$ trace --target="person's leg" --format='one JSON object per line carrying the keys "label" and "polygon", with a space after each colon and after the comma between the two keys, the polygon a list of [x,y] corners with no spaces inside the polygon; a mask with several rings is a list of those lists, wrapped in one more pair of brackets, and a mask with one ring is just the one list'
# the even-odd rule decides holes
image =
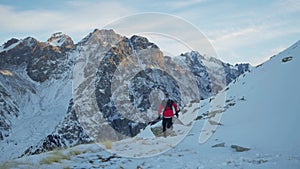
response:
{"label": "person's leg", "polygon": [[164,118],[163,116],[162,126],[163,124],[163,133],[164,137],[166,137],[166,133],[167,123],[167,118]]}
{"label": "person's leg", "polygon": [[172,118],[168,118],[167,122],[167,126],[168,130],[170,127],[172,130],[173,126]]}
{"label": "person's leg", "polygon": [[162,124],[163,128],[163,132],[165,132],[167,127],[167,118],[164,118],[163,116]]}

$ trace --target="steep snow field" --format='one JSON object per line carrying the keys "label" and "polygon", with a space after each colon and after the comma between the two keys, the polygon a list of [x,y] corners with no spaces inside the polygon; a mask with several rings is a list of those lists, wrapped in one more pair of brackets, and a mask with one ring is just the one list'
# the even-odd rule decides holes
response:
{"label": "steep snow field", "polygon": [[[19,105],[20,109],[20,114],[17,118],[13,119],[12,131],[9,136],[5,141],[0,142],[0,151],[1,153],[0,162],[8,159],[17,158],[21,154],[29,147],[38,143],[43,138],[52,133],[54,129],[64,117],[68,108],[69,98],[71,98],[71,84],[70,80],[61,80],[58,82],[50,81],[42,84],[26,80],[29,79],[22,71],[15,71],[13,76],[7,79],[7,81],[1,81],[4,86],[14,94],[13,96],[17,103],[23,103]],[[9,84],[17,84],[17,86],[12,86]],[[17,81],[17,83],[13,83],[13,81]]]}
{"label": "steep snow field", "polygon": [[[3,163],[1,167],[14,168],[26,168],[30,167],[37,168],[62,168],[66,167],[75,168],[176,168],[180,169],[185,168],[258,168],[300,168],[300,132],[298,132],[300,116],[300,107],[299,103],[300,97],[299,87],[300,77],[297,73],[297,69],[300,65],[300,41],[295,44],[286,50],[273,57],[267,62],[241,77],[231,84],[213,99],[215,100],[226,95],[225,103],[221,105],[221,111],[212,117],[211,108],[216,105],[211,105],[209,100],[201,101],[200,106],[201,108],[198,114],[205,117],[199,120],[195,120],[190,131],[182,141],[177,146],[171,147],[170,150],[149,158],[132,158],[120,157],[118,154],[114,155],[103,150],[96,144],[81,145],[68,149],[55,151],[32,156],[25,157]],[[221,120],[210,138],[202,144],[199,143],[199,136],[201,132],[210,132],[202,129],[203,125],[208,123],[208,117],[215,121],[215,117],[222,117]],[[173,137],[171,136],[164,138],[160,137],[152,138],[148,128],[143,135],[144,139],[152,139],[153,143],[159,145],[164,141]],[[127,148],[133,145],[140,148],[139,142],[127,142]],[[137,148],[134,153],[138,154],[141,151]],[[185,107],[190,111],[194,107]]]}

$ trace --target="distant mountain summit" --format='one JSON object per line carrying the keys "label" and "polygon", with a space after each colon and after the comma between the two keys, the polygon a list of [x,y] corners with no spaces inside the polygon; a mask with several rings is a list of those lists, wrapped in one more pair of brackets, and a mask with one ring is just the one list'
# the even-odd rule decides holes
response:
{"label": "distant mountain summit", "polygon": [[56,46],[61,48],[64,49],[69,49],[73,47],[74,46],[74,42],[73,41],[70,37],[66,35],[61,32],[56,32],[58,33],[54,33],[47,41],[50,45]]}

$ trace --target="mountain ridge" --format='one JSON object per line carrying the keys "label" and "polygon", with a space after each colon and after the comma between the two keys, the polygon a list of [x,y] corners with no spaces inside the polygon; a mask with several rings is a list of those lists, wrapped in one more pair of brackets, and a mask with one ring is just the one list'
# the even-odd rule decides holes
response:
{"label": "mountain ridge", "polygon": [[[105,64],[110,64],[110,59],[114,59],[115,63],[120,62],[125,63],[123,59],[118,61],[118,56],[125,58],[130,58],[134,56],[134,52],[138,52],[147,49],[157,50],[158,55],[153,56],[154,61],[157,57],[164,58],[154,64],[160,65],[162,61],[175,69],[176,57],[170,58],[166,57],[159,51],[159,47],[145,38],[135,35],[129,38],[120,35],[111,30],[102,30],[96,29],[75,45],[69,36],[59,33],[53,34],[48,40],[48,42],[41,42],[31,37],[26,38],[23,40],[10,40],[1,47],[0,53],[1,81],[0,86],[4,87],[1,97],[6,105],[9,101],[3,96],[9,92],[12,96],[12,100],[17,100],[17,107],[19,107],[18,116],[10,116],[7,120],[11,120],[15,122],[8,127],[7,124],[1,123],[2,131],[6,137],[2,133],[1,150],[4,153],[14,152],[6,158],[15,158],[19,156],[39,153],[61,147],[67,147],[92,141],[91,140],[81,126],[85,121],[78,120],[78,114],[75,115],[76,106],[74,107],[72,100],[74,96],[72,89],[76,84],[72,83],[72,78],[82,73],[83,78],[94,80],[97,82],[96,89],[101,92],[102,88],[100,87],[103,80],[97,81],[96,78],[103,77],[101,73],[111,69],[103,69],[100,65],[96,66],[92,64],[100,60]],[[208,87],[210,79],[207,75],[206,69],[197,58],[201,56],[199,53],[192,52],[191,55],[189,53],[183,54],[186,58],[194,56],[194,60],[189,61],[191,71],[200,78],[204,75],[202,81],[198,79],[198,86],[204,99],[210,96],[211,89]],[[108,126],[117,127],[127,135],[136,135],[145,125],[145,121],[139,125],[131,125],[137,128],[128,128],[129,121],[120,120],[121,118],[114,119],[114,111],[109,111],[104,117],[112,120]],[[130,95],[136,100],[141,100],[134,103],[135,106],[141,108],[141,110],[149,108],[148,99],[150,93],[142,94],[144,89],[137,85],[131,85],[137,90]],[[153,80],[155,83],[159,82],[157,86],[166,86],[160,90],[169,91],[175,99],[179,99],[179,95],[172,92],[174,85]],[[115,95],[110,94],[99,97],[99,92],[96,101],[101,104],[106,100],[114,99]],[[22,121],[25,116],[29,131],[24,132],[29,136],[25,136],[17,132],[23,127]],[[146,72],[141,78],[161,76],[163,72],[157,72],[151,75]],[[95,92],[90,91],[87,84],[82,91],[87,90],[85,94],[90,94]],[[248,69],[246,66],[244,70],[233,76],[238,76]],[[25,142],[24,138],[32,138],[32,142]],[[5,70],[8,70],[14,75],[9,77]],[[151,90],[154,85],[147,84],[151,86],[144,86]],[[78,69],[74,71],[74,64],[79,65]],[[226,64],[221,64],[219,68],[225,68]],[[130,102],[124,106],[130,107],[132,102]],[[230,65],[227,69],[233,70]],[[137,82],[132,81],[132,84],[137,84]],[[95,73],[100,71],[100,75]],[[143,97],[148,96],[143,99],[138,99]],[[201,84],[207,84],[202,87]],[[138,59],[134,60],[139,63]],[[83,67],[79,66],[83,63]],[[20,95],[16,95],[19,91]],[[46,119],[38,119],[42,117]],[[22,89],[22,92],[17,90]],[[103,59],[105,56],[107,60]]]}

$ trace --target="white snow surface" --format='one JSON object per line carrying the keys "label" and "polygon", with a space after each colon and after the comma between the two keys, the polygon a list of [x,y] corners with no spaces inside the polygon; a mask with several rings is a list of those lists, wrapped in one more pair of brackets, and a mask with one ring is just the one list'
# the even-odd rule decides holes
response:
{"label": "white snow surface", "polygon": [[[195,121],[190,131],[182,141],[177,145],[155,156],[146,158],[132,158],[120,157],[103,150],[98,144],[92,144],[80,145],[72,148],[61,150],[25,157],[18,159],[5,162],[1,165],[10,168],[62,168],[66,167],[75,168],[165,168],[180,169],[185,168],[192,169],[221,168],[225,169],[240,168],[289,168],[296,169],[300,168],[300,132],[298,132],[300,116],[300,107],[299,103],[300,97],[299,88],[300,76],[296,74],[300,64],[300,41],[284,51],[280,53],[259,67],[255,68],[250,72],[239,78],[213,99],[226,95],[226,101],[222,110],[221,125],[214,130],[212,135],[207,141],[202,144],[199,143],[199,135],[202,131],[203,125],[207,122],[203,119]],[[143,147],[144,141],[151,139],[153,145],[157,147],[164,146],[166,141],[173,138],[153,137],[147,127],[144,133],[140,135],[142,138],[137,137],[130,140],[124,140],[124,144],[114,148],[123,148],[124,152],[133,153],[145,152],[153,147]],[[198,114],[209,113],[212,106],[208,99],[200,103],[200,109]],[[237,145],[251,149],[249,151],[241,152],[236,152],[230,145]],[[224,147],[219,147],[213,148],[212,146],[220,143],[224,143]],[[281,60],[287,57],[292,57],[292,60],[285,62]],[[178,125],[174,126],[175,130],[179,129]],[[136,147],[142,147],[147,150],[142,150]],[[187,111],[194,107],[186,107]],[[112,148],[118,143],[112,143]],[[135,151],[129,150],[129,148],[135,148]],[[56,156],[59,160],[53,160]]]}
{"label": "white snow surface", "polygon": [[137,135],[137,138],[151,139],[155,138],[155,136],[151,130],[151,126],[149,124],[144,130]]}
{"label": "white snow surface", "polygon": [[[27,80],[30,79],[24,70],[15,70],[13,76],[6,81],[1,82],[3,86],[13,94],[15,102],[19,104],[20,112],[19,116],[13,120],[12,132],[10,134],[8,138],[0,142],[0,163],[6,160],[15,158],[24,153],[25,150],[31,146],[35,145],[45,137],[53,132],[55,128],[62,120],[66,114],[71,96],[71,81],[68,79],[62,79],[58,81],[53,79],[44,83],[39,83]],[[16,86],[12,86],[11,84],[17,84]]]}
{"label": "white snow surface", "polygon": [[49,44],[53,46],[61,47],[66,40],[66,35],[61,32],[56,32],[58,33],[54,33],[48,41]]}
{"label": "white snow surface", "polygon": [[56,39],[48,43],[51,44],[49,45],[61,47],[65,40],[66,39]]}

